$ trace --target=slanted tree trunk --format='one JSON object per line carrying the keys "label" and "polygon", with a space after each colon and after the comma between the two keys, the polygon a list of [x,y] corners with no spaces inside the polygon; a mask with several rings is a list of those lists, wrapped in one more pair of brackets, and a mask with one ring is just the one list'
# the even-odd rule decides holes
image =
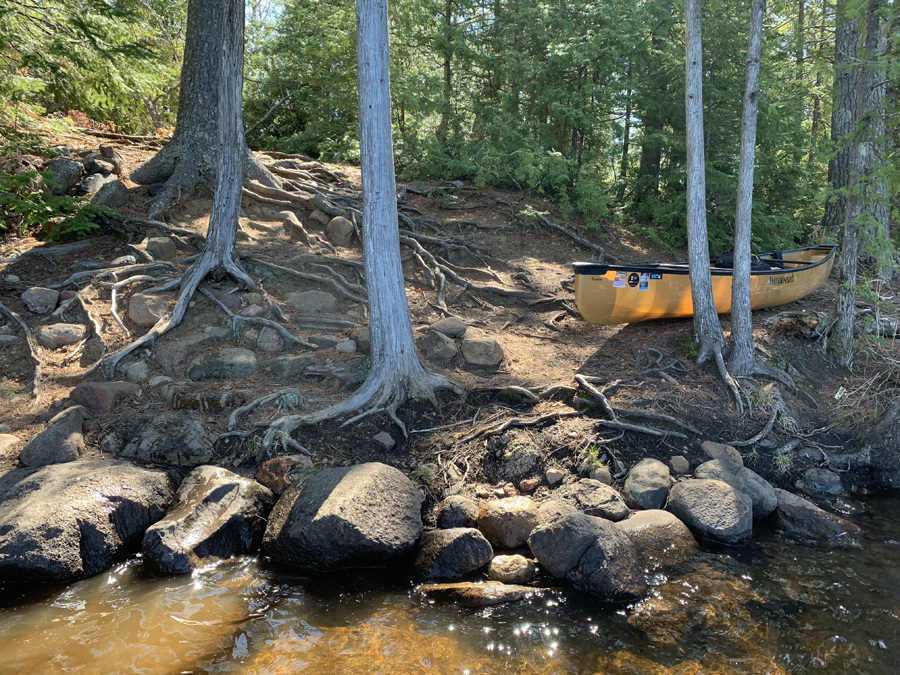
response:
{"label": "slanted tree trunk", "polygon": [[[157,220],[176,205],[183,195],[191,194],[199,186],[214,187],[217,167],[215,149],[218,143],[219,111],[218,101],[221,45],[222,0],[189,0],[185,48],[175,132],[171,141],[152,158],[134,169],[130,176],[133,181],[142,184],[165,183],[165,187],[150,201],[149,217]],[[243,171],[246,176],[270,186],[279,186],[277,179],[255,159],[246,144],[243,128],[239,128],[239,139]],[[235,28],[243,42],[243,24]]]}
{"label": "slanted tree trunk", "polygon": [[750,299],[751,265],[751,230],[753,183],[759,91],[759,75],[763,18],[765,13],[765,0],[752,0],[751,15],[741,130],[740,158],[737,193],[731,318],[732,322],[730,369],[732,374],[747,375],[753,371],[756,360],[753,341]]}

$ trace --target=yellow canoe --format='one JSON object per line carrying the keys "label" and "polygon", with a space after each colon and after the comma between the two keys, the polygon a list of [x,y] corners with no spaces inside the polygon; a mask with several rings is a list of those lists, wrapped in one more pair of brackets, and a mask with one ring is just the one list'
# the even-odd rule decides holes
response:
{"label": "yellow canoe", "polygon": [[[664,318],[692,317],[693,311],[688,267],[687,263],[659,263],[639,265],[607,265],[591,263],[574,263],[576,304],[581,315],[589,322],[595,324],[617,324]],[[806,296],[827,279],[833,267],[836,245],[829,244],[787,251],[774,251],[758,257],[772,268],[751,271],[751,309],[760,309],[788,303]],[[731,310],[732,269],[711,267],[712,288],[717,313],[727,313]]]}

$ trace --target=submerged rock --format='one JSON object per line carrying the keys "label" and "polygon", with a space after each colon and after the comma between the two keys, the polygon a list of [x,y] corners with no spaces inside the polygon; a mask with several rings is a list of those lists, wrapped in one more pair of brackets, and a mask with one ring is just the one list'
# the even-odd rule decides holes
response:
{"label": "submerged rock", "polygon": [[490,544],[478,530],[473,528],[453,528],[428,531],[422,535],[420,546],[414,565],[418,576],[423,579],[458,579],[477,571],[491,562],[493,551]]}
{"label": "submerged rock", "polygon": [[800,538],[831,542],[851,542],[862,537],[862,530],[854,524],[834,514],[825,511],[808,500],[776,487],[778,506],[776,511],[779,527],[788,534]]}
{"label": "submerged rock", "polygon": [[456,604],[465,607],[477,608],[512,602],[517,602],[532,596],[539,592],[533,588],[490,581],[481,583],[473,583],[469,582],[438,584],[427,584],[419,587],[418,591],[431,600],[439,602]]}
{"label": "submerged rock", "polygon": [[175,493],[175,483],[167,472],[139,468],[127,462],[115,460],[100,460],[51,465],[36,469],[14,470],[0,477],[0,581],[67,582],[99,573],[124,556],[139,550],[144,531],[163,516]]}
{"label": "submerged rock", "polygon": [[172,507],[165,517],[150,527],[144,535],[142,549],[145,563],[157,571],[170,574],[187,573],[211,561],[254,552],[258,548],[265,530],[265,522],[275,500],[271,491],[255,481],[238,475],[220,467],[202,466],[193,470],[181,484]]}
{"label": "submerged rock", "polygon": [[297,568],[323,571],[352,566],[381,566],[411,552],[422,533],[421,496],[409,479],[396,469],[380,463],[368,463],[350,467],[326,469],[311,475],[289,487],[280,498],[272,512],[263,543],[263,551],[276,563]]}
{"label": "submerged rock", "polygon": [[637,511],[628,518],[615,524],[629,537],[642,558],[656,565],[667,565],[680,564],[689,559],[695,549],[700,547],[688,527],[675,516],[667,511],[653,509],[649,510]]}

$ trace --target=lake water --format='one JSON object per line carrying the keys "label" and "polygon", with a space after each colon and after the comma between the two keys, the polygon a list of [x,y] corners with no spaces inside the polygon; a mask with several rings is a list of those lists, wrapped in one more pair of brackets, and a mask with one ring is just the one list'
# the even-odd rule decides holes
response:
{"label": "lake water", "polygon": [[489,674],[726,674],[839,673],[896,675],[900,664],[900,498],[880,496],[861,502],[852,518],[868,536],[861,549],[830,549],[793,544],[776,535],[758,536],[747,549],[699,552],[688,564],[655,573],[646,599],[631,605],[607,605],[579,592],[559,588],[541,593],[522,603],[475,610],[429,604],[408,585],[388,589],[370,577],[307,579],[287,577],[265,569],[254,559],[235,559],[183,577],[152,578],[144,574],[136,558],[105,573],[63,588],[6,589],[0,597],[0,673],[33,674],[50,673],[175,675],[224,673],[270,675],[281,673],[395,675],[418,673]]}

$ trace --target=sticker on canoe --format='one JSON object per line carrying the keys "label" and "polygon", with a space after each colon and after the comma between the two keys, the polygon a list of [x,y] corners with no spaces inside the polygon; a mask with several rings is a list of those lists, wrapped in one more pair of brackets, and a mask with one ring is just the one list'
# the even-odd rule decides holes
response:
{"label": "sticker on canoe", "polygon": [[633,287],[638,285],[640,278],[640,274],[633,272],[628,275],[628,285]]}
{"label": "sticker on canoe", "polygon": [[620,277],[625,277],[627,273],[624,271],[616,271],[615,276]]}
{"label": "sticker on canoe", "polygon": [[626,281],[624,276],[614,278],[612,286],[615,288],[624,288],[626,285]]}
{"label": "sticker on canoe", "polygon": [[795,281],[794,274],[789,275],[779,276],[770,276],[768,281],[768,285],[780,285],[792,283]]}
{"label": "sticker on canoe", "polygon": [[651,272],[650,277],[651,280],[655,280],[662,279],[662,274],[660,273],[652,273]]}
{"label": "sticker on canoe", "polygon": [[640,278],[639,286],[639,290],[648,290],[649,286],[650,273],[641,273]]}

